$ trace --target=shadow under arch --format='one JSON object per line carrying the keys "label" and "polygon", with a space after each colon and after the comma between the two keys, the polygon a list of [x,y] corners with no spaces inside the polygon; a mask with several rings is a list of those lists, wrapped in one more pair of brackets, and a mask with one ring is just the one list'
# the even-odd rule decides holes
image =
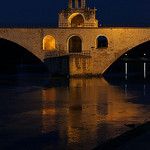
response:
{"label": "shadow under arch", "polygon": [[139,41],[138,40],[139,44],[135,43],[131,45],[124,49],[120,50],[117,56],[116,57],[116,58],[111,60],[109,65],[106,67],[102,73],[104,75],[110,71],[112,66],[116,66],[114,65],[118,62],[139,62],[150,61],[150,37],[146,38],[143,40]]}
{"label": "shadow under arch", "polygon": [[[46,71],[46,67],[42,61],[40,59],[27,49],[20,45],[10,40],[4,38],[0,38],[0,73],[17,73],[17,66],[20,65],[40,65],[44,68],[43,69],[39,68],[38,70],[36,67],[36,71],[38,72],[42,71]],[[33,71],[34,73],[34,70]]]}

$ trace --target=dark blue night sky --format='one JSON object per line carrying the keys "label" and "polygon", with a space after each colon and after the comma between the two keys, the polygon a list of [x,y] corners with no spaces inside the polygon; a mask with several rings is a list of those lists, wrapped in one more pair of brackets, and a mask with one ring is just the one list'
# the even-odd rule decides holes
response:
{"label": "dark blue night sky", "polygon": [[[58,12],[67,7],[68,0],[14,0],[6,0],[2,2],[1,1],[0,10],[0,25],[2,26],[11,25],[9,26],[18,25],[22,25],[27,26],[25,25],[34,26],[39,26],[43,25],[50,26],[57,26],[58,18]],[[92,8],[96,7],[97,9],[97,13],[96,17],[99,21],[99,24],[102,24],[102,26],[150,26],[150,0],[104,0],[106,1],[98,0],[86,0],[86,6]]]}

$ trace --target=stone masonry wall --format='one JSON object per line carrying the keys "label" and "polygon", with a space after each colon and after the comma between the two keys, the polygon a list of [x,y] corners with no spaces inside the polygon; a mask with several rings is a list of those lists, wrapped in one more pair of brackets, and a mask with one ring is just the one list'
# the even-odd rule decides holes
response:
{"label": "stone masonry wall", "polygon": [[[90,66],[91,67],[87,68],[86,72],[94,74],[101,74],[117,59],[126,52],[134,47],[138,46],[138,45],[150,40],[150,28],[119,28],[115,27],[113,28],[0,28],[0,38],[3,38],[9,40],[18,44],[22,46],[28,50],[32,53],[42,61],[44,62],[45,56],[45,52],[47,52],[48,51],[43,51],[43,41],[44,37],[48,35],[52,35],[55,39],[56,43],[56,50],[63,51],[67,53],[68,51],[68,41],[70,37],[74,36],[78,36],[81,38],[82,42],[82,50],[91,50]],[[95,48],[96,44],[96,40],[98,36],[105,36],[108,40],[108,48],[104,49],[97,49]],[[75,61],[75,58],[70,58],[70,60],[74,66],[77,59]],[[73,71],[70,70],[71,74]],[[88,62],[88,59],[85,60]]]}
{"label": "stone masonry wall", "polygon": [[0,38],[6,39],[15,43],[25,48],[32,53],[42,61],[44,60],[44,54],[42,48],[42,29],[40,28],[0,28]]}
{"label": "stone masonry wall", "polygon": [[91,74],[91,57],[89,56],[76,55],[72,55],[71,57],[70,55],[69,62],[69,67],[70,73],[69,71],[70,76],[86,75]]}
{"label": "stone masonry wall", "polygon": [[[120,28],[115,27],[113,28],[62,28],[44,29],[43,32],[43,38],[47,35],[53,35],[56,40],[56,46],[58,50],[68,52],[68,41],[71,36],[78,36],[81,38],[82,42],[82,47],[83,51],[86,50],[90,50],[91,52],[91,68],[90,70],[92,74],[101,74],[117,59],[126,52],[134,47],[138,46],[138,45],[150,40],[150,28]],[[108,40],[108,48],[104,49],[96,49],[96,40],[98,36],[105,36]]]}

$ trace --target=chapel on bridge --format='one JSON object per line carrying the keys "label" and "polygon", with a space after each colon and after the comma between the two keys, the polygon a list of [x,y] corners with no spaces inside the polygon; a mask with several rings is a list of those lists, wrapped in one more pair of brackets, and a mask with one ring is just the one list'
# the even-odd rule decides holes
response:
{"label": "chapel on bridge", "polygon": [[96,9],[91,9],[86,7],[85,0],[68,0],[68,8],[65,9],[59,13],[59,27],[76,27],[74,28],[79,27],[98,27],[98,20],[95,19],[95,15]]}

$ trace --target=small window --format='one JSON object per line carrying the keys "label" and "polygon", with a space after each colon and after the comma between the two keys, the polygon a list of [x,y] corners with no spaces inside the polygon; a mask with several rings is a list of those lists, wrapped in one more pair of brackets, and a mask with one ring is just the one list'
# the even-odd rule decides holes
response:
{"label": "small window", "polygon": [[106,37],[104,36],[99,36],[96,41],[96,48],[108,48],[108,41]]}
{"label": "small window", "polygon": [[55,40],[53,36],[49,35],[47,36],[43,39],[43,50],[54,50],[55,48]]}

